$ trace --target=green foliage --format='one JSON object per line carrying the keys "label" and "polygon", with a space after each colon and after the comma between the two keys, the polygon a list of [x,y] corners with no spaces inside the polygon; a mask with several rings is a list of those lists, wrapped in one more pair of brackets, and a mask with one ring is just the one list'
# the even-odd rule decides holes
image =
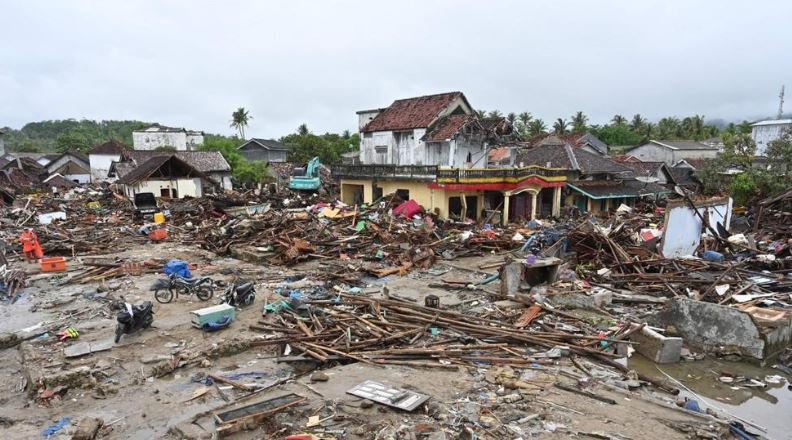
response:
{"label": "green foliage", "polygon": [[587,126],[588,118],[582,111],[578,111],[571,117],[572,132],[577,134],[586,132],[588,128]]}
{"label": "green foliage", "polygon": [[56,151],[58,146],[57,140],[60,135],[69,135],[62,140],[61,145],[67,145],[66,140],[75,141],[79,138],[78,146],[86,145],[90,147],[108,140],[115,139],[127,144],[132,144],[132,131],[153,125],[152,123],[137,121],[103,121],[66,119],[67,120],[53,120],[28,123],[19,130],[8,128],[3,129],[6,133],[4,138],[7,151],[32,152],[51,152]]}
{"label": "green foliage", "polygon": [[340,162],[342,154],[355,151],[359,148],[360,140],[359,134],[356,133],[348,136],[339,135],[334,133],[326,133],[322,135],[316,135],[311,132],[305,124],[301,124],[298,128],[296,133],[288,135],[280,139],[280,142],[290,146],[289,160],[298,163],[305,163],[314,157],[318,156],[322,164],[335,164]]}
{"label": "green foliage", "polygon": [[176,148],[176,147],[168,145],[163,145],[155,148],[155,151],[170,152],[174,152],[178,151]]}
{"label": "green foliage", "polygon": [[592,126],[589,128],[592,133],[593,134],[608,145],[615,145],[619,146],[624,145],[636,145],[640,143],[645,139],[643,135],[634,131],[628,124],[611,124],[610,125],[600,126]]}
{"label": "green foliage", "polygon": [[242,162],[238,163],[236,168],[233,171],[233,176],[234,180],[237,184],[248,185],[253,185],[270,179],[271,170],[266,162],[260,161],[251,161],[243,160]]}
{"label": "green foliage", "polygon": [[542,119],[532,119],[528,125],[528,133],[530,137],[538,136],[539,135],[545,133],[547,128],[546,125]]}
{"label": "green foliage", "polygon": [[559,118],[554,122],[553,126],[553,130],[554,134],[560,135],[564,135],[568,133],[568,124],[564,119],[560,118]]}
{"label": "green foliage", "polygon": [[772,170],[774,170],[785,175],[789,173],[792,162],[792,129],[786,129],[778,139],[769,142],[765,152]]}
{"label": "green foliage", "polygon": [[60,153],[64,153],[70,151],[79,151],[83,152],[88,150],[89,146],[84,136],[77,132],[73,132],[65,132],[58,135],[55,140],[55,150]]}
{"label": "green foliage", "polygon": [[236,137],[228,137],[216,135],[205,135],[204,140],[204,144],[199,147],[200,151],[217,151],[221,153],[231,167],[232,171],[232,178],[235,184],[240,185],[247,185],[259,183],[268,179],[271,173],[267,164],[261,161],[248,161],[241,155],[237,149],[244,141]]}
{"label": "green foliage", "polygon": [[728,186],[730,196],[733,198],[736,205],[744,205],[759,193],[755,174],[748,171],[734,176]]}

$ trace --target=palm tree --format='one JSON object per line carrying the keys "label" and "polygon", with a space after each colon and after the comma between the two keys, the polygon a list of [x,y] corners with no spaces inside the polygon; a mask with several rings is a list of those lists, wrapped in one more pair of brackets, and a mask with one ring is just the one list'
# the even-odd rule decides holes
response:
{"label": "palm tree", "polygon": [[486,116],[486,111],[482,109],[478,109],[480,110],[475,110],[476,116],[478,116],[480,118],[485,118]]}
{"label": "palm tree", "polygon": [[611,122],[615,125],[622,125],[626,123],[627,121],[625,117],[621,115],[617,114],[612,118]]}
{"label": "palm tree", "polygon": [[528,132],[530,136],[537,136],[546,132],[546,125],[542,119],[534,119],[529,122],[528,127]]}
{"label": "palm tree", "polygon": [[489,112],[487,116],[490,118],[498,118],[503,116],[503,114],[498,110],[493,110]]}
{"label": "palm tree", "polygon": [[571,117],[572,131],[575,133],[582,133],[587,131],[587,126],[588,118],[582,111],[578,111]]}
{"label": "palm tree", "polygon": [[558,135],[562,135],[567,134],[568,130],[568,122],[561,118],[558,118],[553,125],[553,132]]}
{"label": "palm tree", "polygon": [[507,114],[506,119],[512,126],[515,124],[517,117],[517,115],[513,112],[511,112]]}
{"label": "palm tree", "polygon": [[300,124],[297,129],[297,134],[301,136],[304,136],[310,133],[309,128],[308,130],[307,124],[303,123],[304,124]]}
{"label": "palm tree", "polygon": [[246,126],[248,126],[248,122],[253,118],[249,113],[244,107],[240,107],[232,113],[232,119],[229,127],[235,128],[238,132],[241,139],[245,139],[244,131]]}
{"label": "palm tree", "polygon": [[638,132],[640,132],[644,125],[647,121],[639,114],[635,114],[632,119],[630,125],[633,131]]}
{"label": "palm tree", "polygon": [[350,137],[350,131],[348,129],[344,129],[342,133],[342,138],[347,139],[351,138]]}
{"label": "palm tree", "polygon": [[533,118],[531,114],[528,112],[521,112],[518,116],[518,118],[521,124],[527,127],[530,122]]}

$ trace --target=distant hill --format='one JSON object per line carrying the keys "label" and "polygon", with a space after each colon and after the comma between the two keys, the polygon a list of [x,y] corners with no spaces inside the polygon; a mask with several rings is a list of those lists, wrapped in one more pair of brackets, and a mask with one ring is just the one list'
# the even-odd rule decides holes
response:
{"label": "distant hill", "polygon": [[66,119],[68,120],[53,120],[28,123],[18,130],[6,127],[1,130],[5,131],[5,146],[7,151],[30,152],[51,152],[56,150],[57,140],[60,135],[62,139],[67,139],[87,148],[110,139],[116,139],[127,144],[132,145],[132,131],[154,125],[154,123],[139,121],[118,121],[110,120],[106,121],[82,120]]}

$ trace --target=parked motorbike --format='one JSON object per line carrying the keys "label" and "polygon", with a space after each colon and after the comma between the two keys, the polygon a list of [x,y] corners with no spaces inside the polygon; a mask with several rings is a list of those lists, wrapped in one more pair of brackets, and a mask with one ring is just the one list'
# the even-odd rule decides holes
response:
{"label": "parked motorbike", "polygon": [[159,279],[151,288],[154,292],[154,296],[157,301],[161,303],[169,303],[180,295],[195,295],[202,301],[206,301],[212,298],[214,291],[214,280],[209,277],[186,278],[180,277],[173,272],[165,279]]}
{"label": "parked motorbike", "polygon": [[149,300],[136,305],[124,302],[121,310],[117,315],[117,325],[115,335],[115,343],[119,342],[123,334],[130,334],[142,329],[150,327],[153,322],[153,304]]}
{"label": "parked motorbike", "polygon": [[255,297],[255,283],[252,281],[242,280],[227,282],[223,295],[222,303],[224,303],[234,307],[240,306],[244,307],[253,304]]}

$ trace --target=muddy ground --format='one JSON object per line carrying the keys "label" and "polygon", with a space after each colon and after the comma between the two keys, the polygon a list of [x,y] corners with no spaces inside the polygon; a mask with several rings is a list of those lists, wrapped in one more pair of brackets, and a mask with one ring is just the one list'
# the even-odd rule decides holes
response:
{"label": "muddy ground", "polygon": [[[163,242],[120,251],[116,256],[140,261],[148,257],[185,259],[198,266],[194,273],[224,279],[223,269],[236,269],[257,280],[258,296],[255,305],[237,311],[237,320],[226,330],[208,334],[191,326],[189,311],[215,304],[217,297],[208,302],[182,297],[169,304],[155,304],[155,328],[126,336],[109,350],[66,359],[63,349],[81,343],[102,344],[112,340],[116,323],[109,302],[122,296],[132,302],[154,299],[149,287],[161,275],[147,274],[85,284],[67,284],[70,273],[32,275],[32,283],[14,304],[0,304],[0,334],[26,329],[28,336],[48,330],[47,334],[0,351],[0,437],[14,439],[42,438],[42,430],[66,416],[71,420],[50,438],[70,438],[80,420],[93,416],[105,421],[97,439],[211,438],[215,430],[214,412],[291,393],[306,397],[304,403],[285,410],[246,431],[229,436],[233,439],[283,438],[290,434],[310,432],[351,439],[396,438],[452,438],[466,423],[481,438],[568,438],[681,439],[723,427],[708,417],[675,408],[672,396],[654,394],[644,387],[630,392],[594,383],[588,390],[617,401],[612,405],[557,389],[551,385],[562,378],[570,382],[568,361],[510,371],[534,385],[528,389],[502,390],[487,377],[495,367],[484,365],[452,371],[395,366],[382,367],[355,363],[324,368],[328,381],[312,381],[313,362],[277,362],[280,347],[271,345],[250,348],[248,342],[266,339],[267,333],[249,328],[261,320],[278,319],[272,315],[262,318],[262,306],[275,298],[274,287],[288,275],[325,271],[320,261],[289,268],[264,267],[214,255],[192,247]],[[439,295],[441,306],[471,313],[523,306],[505,301],[491,303],[487,293],[499,291],[497,280],[478,291],[450,291],[427,286],[441,277],[477,281],[489,274],[476,268],[481,264],[504,259],[499,255],[437,263],[432,272],[412,271],[406,276],[371,279],[360,295],[378,295],[385,284],[392,295],[422,301],[428,293]],[[410,414],[377,404],[371,405],[345,391],[364,380],[374,380],[429,395],[428,403]],[[207,385],[199,381],[210,373],[228,377],[260,391],[247,392],[222,383]],[[79,338],[60,342],[54,333],[70,325],[80,331]],[[309,416],[319,416],[320,424],[306,429]],[[179,354],[184,365],[174,369],[173,354]],[[79,261],[71,262],[72,276],[79,268]]]}

